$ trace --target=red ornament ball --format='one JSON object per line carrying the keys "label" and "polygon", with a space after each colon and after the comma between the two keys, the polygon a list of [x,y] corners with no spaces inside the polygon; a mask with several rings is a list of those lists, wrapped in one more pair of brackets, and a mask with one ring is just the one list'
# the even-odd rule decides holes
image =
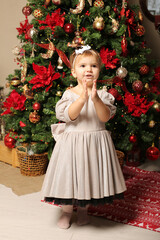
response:
{"label": "red ornament ball", "polygon": [[74,25],[71,23],[66,23],[64,26],[64,31],[67,33],[72,33],[75,29]]}
{"label": "red ornament ball", "polygon": [[160,153],[159,149],[154,146],[152,146],[148,148],[146,152],[146,156],[148,159],[153,161],[158,159],[158,158],[160,154]]}
{"label": "red ornament ball", "polygon": [[29,16],[32,12],[32,10],[30,6],[25,6],[24,8],[23,6],[22,12],[25,16]]}
{"label": "red ornament ball", "polygon": [[112,88],[107,91],[114,96],[116,99],[119,95],[118,90],[114,88]]}
{"label": "red ornament ball", "polygon": [[137,141],[137,137],[133,134],[131,136],[130,134],[129,140],[131,143],[135,143]]}
{"label": "red ornament ball", "polygon": [[15,146],[16,140],[9,136],[11,134],[9,133],[5,136],[4,140],[4,144],[9,148],[14,148]]}
{"label": "red ornament ball", "polygon": [[142,36],[143,36],[145,32],[145,28],[141,25],[138,25],[136,29],[136,35],[141,37]]}
{"label": "red ornament ball", "polygon": [[144,64],[139,70],[139,72],[141,75],[145,75],[149,73],[149,67],[148,66]]}
{"label": "red ornament ball", "polygon": [[137,92],[141,92],[143,88],[143,83],[139,80],[137,80],[133,82],[132,86],[133,90]]}
{"label": "red ornament ball", "polygon": [[34,110],[40,110],[41,107],[40,103],[36,102],[35,102],[32,107],[33,107]]}

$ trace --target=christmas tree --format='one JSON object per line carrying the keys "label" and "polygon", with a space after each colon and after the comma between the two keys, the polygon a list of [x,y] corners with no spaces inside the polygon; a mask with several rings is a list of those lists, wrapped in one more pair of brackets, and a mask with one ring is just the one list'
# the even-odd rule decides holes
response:
{"label": "christmas tree", "polygon": [[[54,141],[52,137],[50,128],[51,124],[58,122],[55,115],[55,107],[56,103],[61,97],[66,88],[70,88],[76,84],[76,81],[71,74],[69,56],[75,49],[87,44],[99,51],[103,64],[98,83],[98,88],[104,88],[115,97],[115,103],[117,107],[117,114],[106,125],[107,129],[112,132],[112,136],[116,149],[123,151],[126,155],[132,152],[133,154],[140,150],[141,156],[140,160],[143,161],[147,152],[147,157],[152,160],[157,159],[159,154],[158,146],[159,132],[158,134],[160,103],[159,91],[160,69],[156,64],[154,60],[147,59],[147,55],[152,51],[146,46],[144,39],[145,30],[143,26],[143,17],[137,5],[129,6],[126,0],[121,1],[115,0],[97,0],[93,1],[77,0],[29,0],[21,11],[24,15],[24,19],[17,28],[19,43],[13,50],[15,56],[15,60],[20,67],[14,73],[9,75],[7,79],[11,91],[3,104],[4,111],[2,114],[5,121],[5,125],[6,129],[9,133],[8,137],[12,137],[15,141],[12,147],[16,146],[24,142],[31,143],[36,143],[29,148],[30,154],[47,152],[50,154],[54,145]],[[28,18],[29,14],[33,16],[29,22]],[[151,146],[154,142],[155,146]]]}

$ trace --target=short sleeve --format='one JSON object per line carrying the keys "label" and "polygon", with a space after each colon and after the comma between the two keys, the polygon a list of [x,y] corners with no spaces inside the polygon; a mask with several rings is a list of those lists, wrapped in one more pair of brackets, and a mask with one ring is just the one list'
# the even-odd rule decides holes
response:
{"label": "short sleeve", "polygon": [[104,90],[100,90],[98,94],[99,94],[99,96],[104,103],[104,104],[108,106],[110,110],[110,118],[115,115],[116,111],[116,106],[114,104],[115,99],[112,94],[109,93]]}
{"label": "short sleeve", "polygon": [[69,92],[67,91],[65,91],[63,95],[62,94],[62,98],[57,102],[55,109],[56,113],[56,118],[60,120],[60,121],[67,122],[72,121],[69,116],[68,114],[68,110],[69,106],[73,103],[73,101]]}

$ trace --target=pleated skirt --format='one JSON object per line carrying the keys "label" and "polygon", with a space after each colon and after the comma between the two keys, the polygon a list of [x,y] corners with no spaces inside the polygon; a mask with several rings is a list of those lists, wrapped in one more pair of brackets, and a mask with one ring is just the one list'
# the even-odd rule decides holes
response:
{"label": "pleated skirt", "polygon": [[107,130],[101,130],[103,131],[73,132],[64,132],[58,140],[53,150],[42,188],[42,199],[50,202],[54,201],[55,204],[70,204],[82,206],[89,204],[103,204],[107,202],[112,202],[114,198],[121,198],[126,187],[123,175],[111,137]]}

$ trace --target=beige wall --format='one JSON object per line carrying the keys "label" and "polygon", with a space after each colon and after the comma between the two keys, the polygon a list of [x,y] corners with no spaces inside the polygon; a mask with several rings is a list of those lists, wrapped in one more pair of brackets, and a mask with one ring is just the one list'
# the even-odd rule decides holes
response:
{"label": "beige wall", "polygon": [[[21,21],[25,19],[23,14],[22,13],[22,9],[26,4],[26,0],[10,0],[8,1],[4,0],[0,0],[1,4],[0,23],[0,32],[1,30],[0,37],[0,84],[1,86],[5,86],[6,80],[5,81],[6,78],[9,74],[14,72],[14,71],[17,67],[16,63],[14,61],[14,55],[12,54],[12,50],[19,42],[19,41],[16,36],[17,36],[18,31],[17,33],[16,27],[19,27],[20,20]],[[5,89],[5,92],[7,92],[7,89]]]}
{"label": "beige wall", "polygon": [[[15,62],[14,61],[14,55],[12,54],[12,50],[17,44],[18,46],[19,41],[16,36],[17,36],[18,31],[17,33],[16,27],[19,27],[20,21],[23,21],[25,18],[23,14],[22,13],[22,9],[26,4],[27,0],[10,0],[8,1],[4,0],[0,0],[1,4],[0,23],[0,57],[0,86],[5,86],[6,80],[5,80],[8,75],[8,74],[13,73],[15,68],[17,68],[17,66]],[[151,55],[152,57],[160,60],[160,52],[159,48],[160,44],[160,36],[157,32],[154,27],[154,24],[152,23],[144,17],[144,21],[143,24],[146,30],[145,38],[147,41],[149,47],[153,50]],[[138,0],[129,0],[130,3],[138,3]],[[6,93],[10,90],[9,89],[5,89],[5,93]]]}

